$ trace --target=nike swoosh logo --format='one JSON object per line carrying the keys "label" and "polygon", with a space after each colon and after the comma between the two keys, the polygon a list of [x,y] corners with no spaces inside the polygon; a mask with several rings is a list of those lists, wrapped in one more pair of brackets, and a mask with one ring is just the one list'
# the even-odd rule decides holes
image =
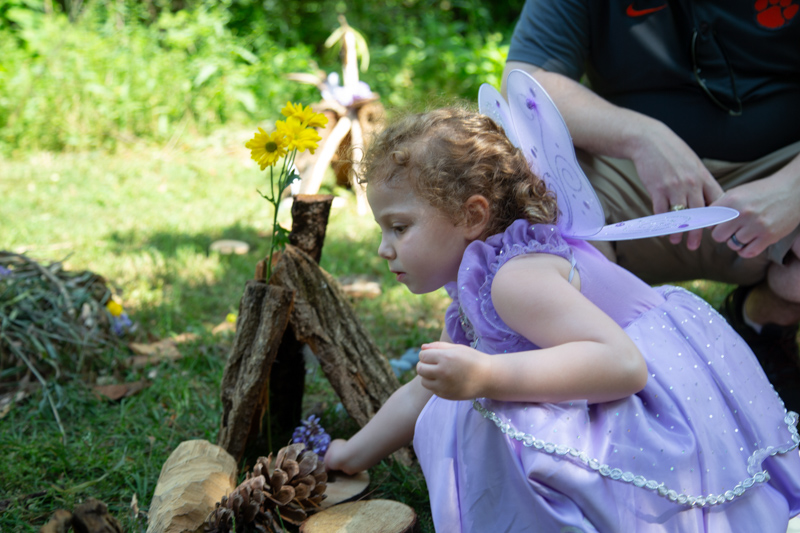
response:
{"label": "nike swoosh logo", "polygon": [[630,17],[639,17],[653,13],[661,10],[667,7],[667,4],[662,5],[657,7],[639,10],[634,8],[633,4],[631,4],[627,7],[626,14]]}

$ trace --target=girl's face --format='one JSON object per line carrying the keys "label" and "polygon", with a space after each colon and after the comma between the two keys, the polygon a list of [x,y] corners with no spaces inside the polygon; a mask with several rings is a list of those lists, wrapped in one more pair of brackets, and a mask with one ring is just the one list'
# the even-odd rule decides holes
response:
{"label": "girl's face", "polygon": [[421,294],[434,291],[457,278],[458,269],[465,249],[471,241],[468,228],[463,225],[457,226],[443,213],[417,197],[407,186],[388,187],[384,181],[374,185],[368,185],[367,196],[376,221],[379,225],[382,233],[378,254],[388,261],[390,270],[397,276],[397,280],[407,286],[412,293]]}

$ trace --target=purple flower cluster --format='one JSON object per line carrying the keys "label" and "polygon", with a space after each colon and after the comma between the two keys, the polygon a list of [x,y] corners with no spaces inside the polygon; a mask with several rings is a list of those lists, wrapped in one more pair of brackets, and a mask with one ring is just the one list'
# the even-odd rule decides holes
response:
{"label": "purple flower cluster", "polygon": [[111,328],[113,332],[118,336],[122,336],[128,331],[132,328],[133,324],[129,317],[128,317],[127,313],[123,312],[118,316],[111,316]]}
{"label": "purple flower cluster", "polygon": [[12,271],[9,269],[0,265],[0,278],[6,277],[11,275]]}
{"label": "purple flower cluster", "polygon": [[302,420],[300,425],[294,430],[292,438],[293,443],[304,443],[308,449],[314,452],[320,457],[324,457],[325,454],[331,441],[330,435],[326,433],[324,429],[319,423],[319,418],[314,415],[310,415],[307,420]]}

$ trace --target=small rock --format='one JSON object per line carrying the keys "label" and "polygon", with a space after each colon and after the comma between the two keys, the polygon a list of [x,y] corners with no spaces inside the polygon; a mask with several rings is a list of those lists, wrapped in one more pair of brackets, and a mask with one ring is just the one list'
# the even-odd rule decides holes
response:
{"label": "small rock", "polygon": [[216,252],[223,255],[228,255],[232,254],[241,255],[245,254],[249,252],[249,246],[246,242],[235,240],[220,240],[212,242],[210,246],[210,252]]}
{"label": "small rock", "polygon": [[380,296],[382,291],[379,283],[367,277],[355,275],[357,276],[344,276],[338,280],[344,292],[354,298],[374,298]]}

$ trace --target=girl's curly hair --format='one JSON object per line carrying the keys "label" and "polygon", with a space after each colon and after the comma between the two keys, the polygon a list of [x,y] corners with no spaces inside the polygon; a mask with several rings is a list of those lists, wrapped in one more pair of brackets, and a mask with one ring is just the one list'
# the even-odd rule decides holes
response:
{"label": "girl's curly hair", "polygon": [[482,239],[502,232],[514,221],[521,218],[533,223],[554,223],[558,213],[555,194],[547,189],[545,183],[532,172],[522,152],[511,144],[501,127],[487,116],[461,108],[450,107],[408,116],[385,129],[372,143],[363,162],[362,181],[368,184],[397,182],[397,186],[410,185],[417,195],[444,213],[457,224],[466,224],[468,215],[463,208],[467,199],[476,194],[481,195],[488,200],[491,212],[490,220]]}

